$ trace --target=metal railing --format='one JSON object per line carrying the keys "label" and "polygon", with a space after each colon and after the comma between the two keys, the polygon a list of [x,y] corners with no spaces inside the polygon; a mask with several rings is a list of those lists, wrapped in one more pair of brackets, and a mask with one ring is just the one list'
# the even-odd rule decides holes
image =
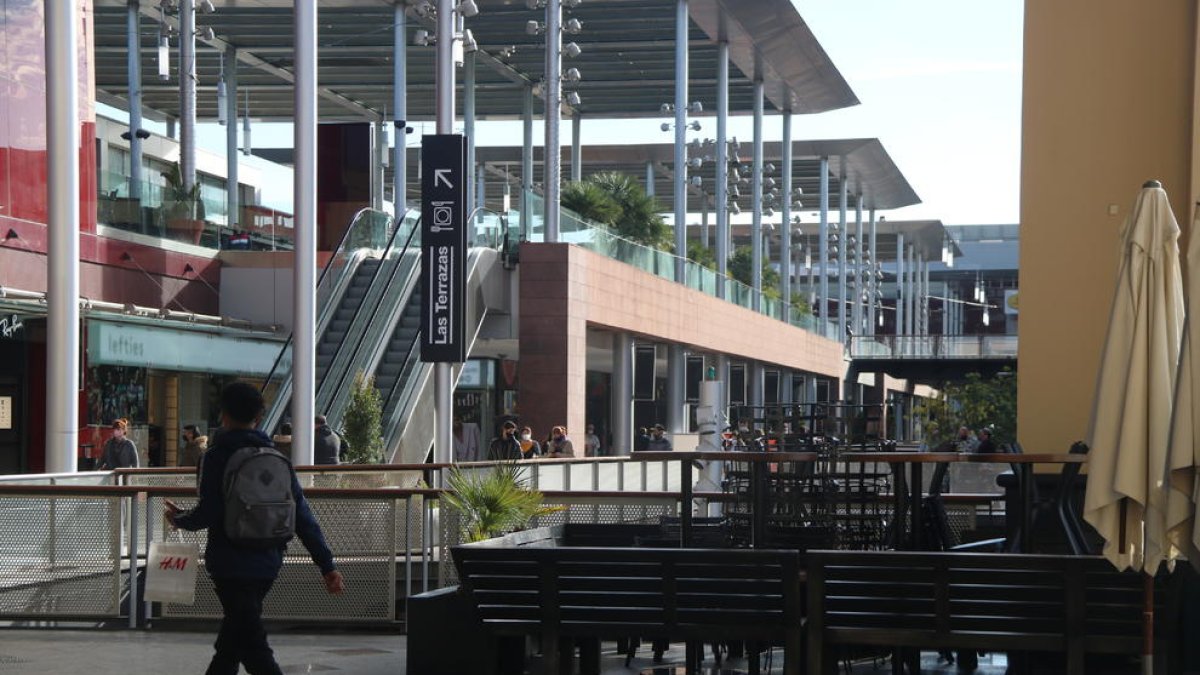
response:
{"label": "metal railing", "polygon": [[[204,546],[206,534],[170,530],[162,519],[163,500],[169,498],[186,510],[196,502],[195,472],[187,469],[137,469],[108,472],[0,477],[0,609],[0,620],[16,622],[93,619],[136,626],[163,619],[218,619],[222,613],[208,578],[199,574],[194,605],[145,603],[140,590],[150,545],[157,541],[189,541]],[[283,568],[264,609],[265,618],[297,623],[391,625],[404,620],[405,601],[408,596],[456,582],[448,549],[462,540],[456,514],[439,508],[441,491],[427,488],[448,465],[323,466],[298,468],[306,495],[347,582],[343,596],[326,596],[310,557],[297,540],[287,547]],[[549,459],[521,462],[530,483],[542,491],[546,505],[564,507],[532,524],[654,522],[683,513],[682,460],[640,459],[636,456],[613,458]],[[695,491],[688,513],[701,501],[729,501],[730,495]],[[972,524],[977,505],[965,503],[955,508],[965,528]],[[460,471],[489,471],[493,463],[458,464]]]}
{"label": "metal railing", "polygon": [[871,336],[855,337],[850,340],[850,355],[857,359],[1017,359],[1018,337],[1014,335],[932,336]]}

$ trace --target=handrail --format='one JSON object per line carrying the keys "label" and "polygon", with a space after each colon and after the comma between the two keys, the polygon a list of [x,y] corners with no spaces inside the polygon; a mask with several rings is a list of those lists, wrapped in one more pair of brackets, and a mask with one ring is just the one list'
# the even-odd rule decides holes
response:
{"label": "handrail", "polygon": [[[338,371],[337,380],[330,392],[330,399],[326,406],[326,414],[332,419],[339,419],[348,393],[344,389],[349,377],[362,366],[360,355],[367,343],[367,337],[375,333],[379,333],[378,338],[384,341],[389,340],[391,331],[385,329],[381,332],[373,330],[377,321],[384,320],[388,326],[393,326],[400,316],[394,312],[381,312],[384,302],[393,295],[392,290],[400,275],[402,269],[407,269],[408,274],[404,276],[405,283],[415,277],[414,270],[419,275],[419,259],[417,265],[407,266],[403,263],[420,231],[420,218],[417,218],[407,236],[403,246],[395,250],[399,251],[381,290],[375,300],[374,308],[369,309],[360,306],[358,313],[365,318],[366,324],[358,335],[351,350],[348,354],[344,370]],[[340,347],[325,378],[335,374],[334,364],[338,362],[341,351]],[[398,226],[388,247],[388,254],[394,250],[394,237],[402,229]],[[383,270],[382,264],[371,282],[372,288]],[[402,298],[407,298],[411,293],[411,288],[408,293],[401,293]],[[348,335],[357,323],[357,319],[351,326]]]}
{"label": "handrail", "polygon": [[[385,453],[404,439],[410,417],[406,412],[411,412],[414,405],[414,399],[423,389],[429,377],[430,366],[419,361],[414,354],[419,348],[421,336],[419,330],[408,348],[404,367],[384,400]],[[468,353],[477,340],[486,310],[471,294],[471,279],[479,274],[482,253],[473,252],[468,259],[466,308],[469,314],[465,322],[466,326],[474,326],[474,332],[467,341]],[[476,292],[483,280],[476,278]],[[460,368],[454,379],[462,372]]]}
{"label": "handrail", "polygon": [[[318,276],[316,286],[318,290],[324,282],[327,275],[332,267],[333,261],[337,258],[336,253],[342,249],[354,228],[354,224],[363,214],[375,210],[369,207],[358,210],[351,219],[350,224],[343,233],[334,252],[326,262]],[[268,378],[276,369],[286,350],[292,344],[294,332],[289,333],[288,337],[268,372]],[[415,209],[406,209],[402,215],[394,222],[402,222],[404,217]],[[263,389],[269,383],[269,379],[264,380]]]}

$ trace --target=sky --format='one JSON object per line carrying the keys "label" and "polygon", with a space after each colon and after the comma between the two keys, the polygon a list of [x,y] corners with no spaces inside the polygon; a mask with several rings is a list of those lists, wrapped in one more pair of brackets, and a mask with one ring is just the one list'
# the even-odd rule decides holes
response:
{"label": "sky", "polygon": [[[1023,3],[1017,0],[792,0],[862,104],[848,109],[794,118],[792,137],[814,139],[878,137],[923,203],[885,214],[890,219],[940,219],[946,224],[1017,223],[1019,208],[1020,133]],[[583,126],[583,145],[665,141],[657,119],[615,122],[588,119]],[[480,122],[478,145],[506,145],[520,135],[519,122]],[[290,147],[292,135],[289,124],[257,124],[252,135],[258,147]],[[197,142],[220,153],[224,147],[224,129],[213,124],[199,124]],[[749,140],[752,134],[750,117],[730,119],[730,135]],[[764,124],[765,140],[778,140],[782,132],[775,116]],[[570,123],[562,131],[563,144],[570,143]]]}

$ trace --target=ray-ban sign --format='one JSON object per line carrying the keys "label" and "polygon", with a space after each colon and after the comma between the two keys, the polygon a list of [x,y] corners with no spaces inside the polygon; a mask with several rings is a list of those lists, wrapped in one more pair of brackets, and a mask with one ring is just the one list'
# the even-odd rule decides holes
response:
{"label": "ray-ban sign", "polygon": [[423,309],[421,316],[421,359],[425,362],[464,362],[466,355],[464,319],[467,251],[464,171],[466,144],[463,135],[424,135],[422,143],[422,217],[421,221]]}

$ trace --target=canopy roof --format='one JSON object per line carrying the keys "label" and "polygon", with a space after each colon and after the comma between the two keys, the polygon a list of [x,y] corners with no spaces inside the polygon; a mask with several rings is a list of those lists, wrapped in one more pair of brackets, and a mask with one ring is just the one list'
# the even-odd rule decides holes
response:
{"label": "canopy roof", "polygon": [[[854,105],[859,102],[789,0],[691,0],[690,99],[701,101],[709,115],[716,106],[717,39],[725,38],[730,44],[730,109],[735,114],[752,111],[753,78],[762,78],[769,106],[799,113],[815,113]],[[582,99],[577,111],[564,107],[564,113],[606,118],[666,116],[659,109],[674,98],[674,0],[588,0],[566,14],[583,22],[582,33],[563,37],[580,45],[583,54],[563,65],[580,69],[583,81],[566,87],[577,91]],[[293,112],[292,0],[214,0],[215,13],[197,15],[197,28],[212,27],[214,39],[197,39],[198,118],[216,118],[216,91],[222,51],[230,45],[238,49],[239,102],[248,94],[253,119],[291,120]],[[318,0],[320,117],[325,120],[391,119],[394,4],[377,0]],[[481,13],[465,22],[478,44],[476,97],[478,119],[518,118],[522,113],[522,86],[541,80],[544,68],[543,38],[526,34],[526,22],[544,19],[544,12],[527,9],[524,0],[477,0]],[[95,68],[98,100],[127,108],[127,3],[123,0],[95,0]],[[179,117],[177,38],[172,36],[171,73],[168,82],[157,79],[158,4],[142,3],[140,29],[143,105],[150,117]],[[434,48],[411,45],[413,31],[434,26],[409,6],[408,120],[428,120],[434,116]],[[166,24],[177,27],[177,18],[167,14]]]}

